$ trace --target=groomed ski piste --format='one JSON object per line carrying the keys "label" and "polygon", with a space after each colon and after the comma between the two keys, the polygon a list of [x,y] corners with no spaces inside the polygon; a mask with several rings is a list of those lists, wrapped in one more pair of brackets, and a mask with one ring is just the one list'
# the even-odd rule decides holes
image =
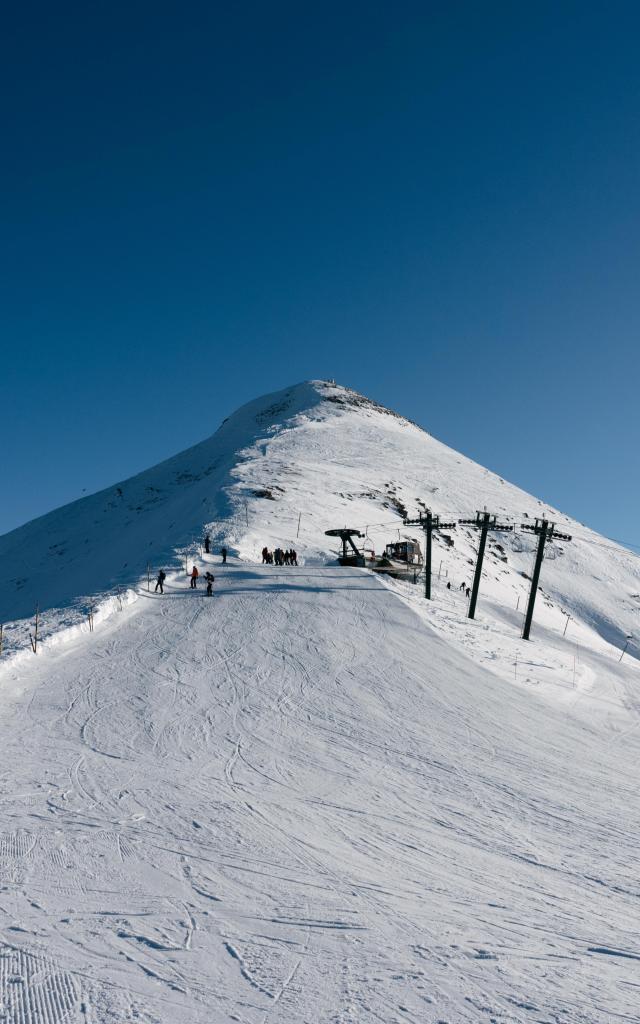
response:
{"label": "groomed ski piste", "polygon": [[[117,486],[49,514],[0,539],[0,616],[5,624],[0,676],[0,1016],[1,1024],[315,1024],[531,1022],[562,1024],[637,1021],[640,1003],[639,846],[640,668],[635,640],[620,659],[627,635],[638,632],[640,564],[636,556],[520,491],[401,418],[336,384],[311,381],[250,403],[201,445]],[[337,567],[325,528],[360,528],[379,552],[386,541],[417,534],[401,522],[425,505],[449,520],[486,508],[517,526],[545,514],[573,539],[548,545],[530,643],[519,639],[536,539],[518,529],[489,543],[475,622],[458,584],[471,581],[478,535],[465,526],[434,542],[433,602],[425,602],[421,585],[381,579],[366,569]],[[262,545],[297,548],[299,567],[259,565]],[[184,560],[216,576],[213,597],[189,589]],[[29,642],[36,602],[41,610],[42,640],[34,657]],[[155,572],[168,570],[164,596],[154,593]],[[199,550],[204,533],[211,534],[213,554]],[[217,552],[225,542],[232,555],[224,567]]]}

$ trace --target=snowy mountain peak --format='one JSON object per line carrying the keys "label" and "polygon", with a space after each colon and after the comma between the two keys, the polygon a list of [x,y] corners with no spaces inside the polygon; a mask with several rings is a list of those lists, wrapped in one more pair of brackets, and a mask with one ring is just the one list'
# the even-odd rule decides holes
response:
{"label": "snowy mountain peak", "polygon": [[[197,554],[204,534],[209,532],[215,549],[223,543],[239,557],[256,563],[263,545],[295,546],[305,564],[326,564],[336,553],[326,529],[348,525],[363,531],[367,549],[380,552],[388,541],[416,534],[416,527],[404,528],[403,519],[429,507],[449,521],[472,516],[485,507],[516,526],[545,514],[574,537],[574,542],[549,546],[543,574],[541,613],[552,619],[563,608],[615,643],[636,627],[640,606],[640,560],[453,450],[401,416],[353,390],[332,381],[313,380],[259,398],[236,410],[209,439],[131,478],[54,511],[0,538],[0,618],[7,623],[30,616],[35,608],[65,610],[49,621],[73,621],[95,598],[135,584],[160,567],[176,568]],[[511,608],[524,606],[535,539],[516,529],[516,533],[491,535],[481,595]],[[477,539],[474,528],[460,525],[453,535],[435,537],[435,568],[441,579],[458,584],[471,579]]]}

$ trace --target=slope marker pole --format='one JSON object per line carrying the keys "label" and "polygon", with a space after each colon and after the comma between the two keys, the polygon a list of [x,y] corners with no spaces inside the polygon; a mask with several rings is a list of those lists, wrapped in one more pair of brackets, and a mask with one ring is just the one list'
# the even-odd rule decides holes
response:
{"label": "slope marker pole", "polygon": [[629,642],[633,639],[632,635],[628,634],[625,639],[625,644],[619,659],[618,662],[619,663],[621,662],[627,649],[629,645]]}
{"label": "slope marker pole", "polygon": [[34,634],[29,633],[30,641],[33,653],[37,655],[37,650],[39,635],[38,637],[39,615],[39,604],[36,605],[35,617]]}

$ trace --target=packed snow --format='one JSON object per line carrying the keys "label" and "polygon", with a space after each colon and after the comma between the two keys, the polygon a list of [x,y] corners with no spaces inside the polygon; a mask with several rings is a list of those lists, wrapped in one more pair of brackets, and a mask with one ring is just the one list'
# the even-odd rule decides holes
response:
{"label": "packed snow", "polygon": [[[633,635],[640,610],[639,558],[515,488],[396,415],[336,384],[312,382],[249,403],[202,444],[134,478],[0,537],[0,613],[6,624],[0,670],[0,1016],[1,1024],[250,1024],[528,1022],[579,1024],[638,1019],[640,980],[637,769],[640,752],[640,665]],[[428,505],[449,520],[486,508],[517,528],[489,543],[476,621],[469,620],[461,583],[471,583],[478,534],[463,526],[434,542],[433,602],[424,601],[423,587],[336,565],[325,529],[345,525],[360,529],[376,552],[400,536],[422,536],[401,522]],[[519,639],[536,541],[519,527],[545,514],[573,539],[548,546],[530,644]],[[300,567],[261,566],[263,544],[297,548]],[[189,589],[185,571],[194,563],[216,575],[213,597]],[[28,640],[38,603],[44,639],[34,657]],[[169,570],[164,596],[153,591],[159,567]],[[208,531],[215,553],[204,556],[199,545]],[[223,542],[233,553],[224,567],[217,552]]]}

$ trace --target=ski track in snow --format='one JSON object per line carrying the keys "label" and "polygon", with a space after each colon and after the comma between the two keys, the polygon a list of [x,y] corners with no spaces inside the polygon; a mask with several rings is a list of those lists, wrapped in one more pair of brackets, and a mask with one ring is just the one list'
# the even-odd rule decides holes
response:
{"label": "ski track in snow", "polygon": [[334,568],[261,568],[235,563],[217,571],[212,600],[171,576],[164,598],[144,594],[121,620],[69,646],[46,653],[27,667],[7,667],[0,678],[4,696],[0,721],[0,1024],[217,1024],[301,1024],[541,1022],[585,1024],[638,1020],[639,976],[637,766],[637,664],[618,667],[612,681],[602,670],[606,653],[596,645],[581,651],[582,692],[573,686],[572,643],[557,636],[526,649],[532,665],[518,678],[510,661],[511,633],[499,622],[470,624],[450,593],[428,608],[407,585],[382,583],[368,572]]}

